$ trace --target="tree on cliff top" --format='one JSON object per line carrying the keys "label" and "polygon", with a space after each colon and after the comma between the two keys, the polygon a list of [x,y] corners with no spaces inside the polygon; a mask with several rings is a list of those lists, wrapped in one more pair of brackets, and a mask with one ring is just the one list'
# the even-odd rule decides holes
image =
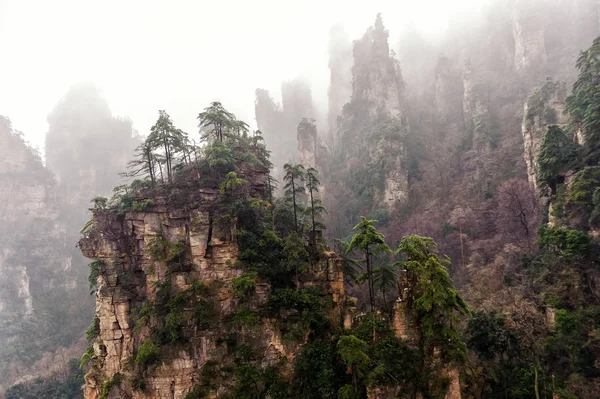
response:
{"label": "tree on cliff top", "polygon": [[199,128],[203,129],[206,128],[210,128],[207,135],[214,134],[218,141],[223,142],[224,135],[231,129],[236,128],[240,131],[245,129],[247,132],[247,125],[238,124],[235,118],[235,115],[224,108],[220,102],[213,102],[210,106],[205,108],[204,112],[200,113],[197,118],[199,121]]}
{"label": "tree on cliff top", "polygon": [[167,111],[161,110],[157,122],[151,127],[151,132],[145,143],[155,150],[162,149],[165,161],[165,166],[168,182],[172,182],[173,167],[173,163],[178,153],[183,153],[187,140],[186,133],[175,127]]}

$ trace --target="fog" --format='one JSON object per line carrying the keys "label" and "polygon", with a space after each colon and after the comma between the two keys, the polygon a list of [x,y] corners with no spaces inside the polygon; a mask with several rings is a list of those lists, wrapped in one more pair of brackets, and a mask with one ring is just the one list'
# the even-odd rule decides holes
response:
{"label": "fog", "polygon": [[0,47],[3,55],[0,65],[0,113],[10,117],[16,129],[20,129],[34,146],[42,149],[47,128],[46,117],[71,85],[81,81],[90,81],[101,88],[114,114],[130,117],[139,133],[145,134],[156,119],[157,110],[166,109],[180,127],[189,132],[197,131],[195,116],[211,101],[219,100],[238,117],[254,126],[254,91],[256,87],[267,88],[277,101],[282,81],[301,76],[311,82],[314,103],[322,109],[326,109],[329,74],[327,67],[327,36],[332,23],[341,23],[352,38],[359,38],[378,12],[382,12],[385,23],[391,34],[391,47],[396,47],[395,38],[406,22],[411,21],[432,41],[441,36],[454,15],[474,13],[481,0],[384,1],[353,2],[343,1],[255,1],[231,0],[215,2],[201,1],[108,0],[100,2],[76,0],[0,0]]}

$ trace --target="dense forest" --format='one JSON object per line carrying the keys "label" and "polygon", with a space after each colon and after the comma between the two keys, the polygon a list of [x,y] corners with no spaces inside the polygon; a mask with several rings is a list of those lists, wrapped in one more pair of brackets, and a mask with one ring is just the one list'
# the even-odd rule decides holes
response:
{"label": "dense forest", "polygon": [[[130,120],[114,117],[96,88],[84,85],[72,88],[49,116],[45,166],[7,119],[0,116],[0,146],[7,149],[0,171],[17,197],[0,190],[10,205],[0,216],[10,227],[0,229],[5,248],[0,260],[1,370],[6,399],[29,398],[365,398],[600,398],[600,85],[600,40],[591,2],[577,1],[575,6],[557,0],[545,5],[536,2],[490,3],[488,23],[471,27],[489,44],[463,31],[449,31],[444,54],[407,27],[395,52],[382,15],[353,43],[339,25],[330,31],[330,82],[328,111],[314,105],[310,85],[300,79],[283,83],[280,106],[265,89],[256,89],[256,130],[216,100],[197,112],[198,133],[184,132],[166,110],[158,111],[156,122],[143,136],[134,131]],[[563,9],[566,25],[561,36],[550,30]]]}

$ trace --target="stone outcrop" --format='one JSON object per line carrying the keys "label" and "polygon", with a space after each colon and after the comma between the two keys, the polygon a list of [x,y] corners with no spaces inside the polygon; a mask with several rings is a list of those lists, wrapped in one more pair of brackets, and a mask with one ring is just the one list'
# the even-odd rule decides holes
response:
{"label": "stone outcrop", "polygon": [[491,112],[489,106],[489,89],[486,83],[477,79],[473,72],[470,62],[467,62],[463,71],[463,85],[464,89],[463,104],[463,112],[466,130],[470,135],[471,145],[475,150],[484,152],[489,150],[491,141]]}
{"label": "stone outcrop", "polygon": [[[216,222],[221,215],[216,213],[222,197],[218,189],[205,186],[197,186],[185,193],[185,205],[177,205],[164,194],[154,195],[152,204],[143,211],[119,213],[95,212],[93,230],[79,242],[84,256],[99,260],[102,266],[96,296],[96,316],[99,321],[99,334],[93,345],[92,369],[85,377],[85,399],[96,399],[107,385],[111,387],[109,397],[182,399],[195,388],[206,373],[216,367],[221,371],[213,383],[218,387],[210,394],[225,393],[235,384],[230,372],[236,360],[230,345],[250,345],[257,355],[256,364],[263,366],[278,364],[284,359],[289,368],[303,343],[289,344],[273,319],[261,318],[255,328],[234,326],[230,321],[240,305],[240,299],[234,295],[232,281],[244,272],[236,266],[239,249],[237,244],[235,223],[225,225]],[[209,324],[200,329],[193,319],[193,305],[183,305],[181,334],[185,339],[186,344],[173,344],[161,349],[160,361],[152,368],[141,370],[132,363],[145,339],[149,338],[156,321],[140,319],[141,310],[160,302],[161,286],[170,287],[172,296],[181,295],[193,302],[200,297],[212,303],[214,315]],[[308,272],[300,274],[299,283],[301,287],[317,285],[330,295],[333,303],[330,319],[337,325],[342,324],[344,304],[346,300],[340,259],[333,253],[325,253]],[[240,171],[239,176],[249,182],[249,194],[261,199],[266,193],[267,170],[248,166]],[[157,245],[181,245],[181,258],[175,263],[155,257]],[[271,286],[258,280],[250,307],[256,307],[266,300]],[[143,373],[144,390],[134,383],[141,378]],[[237,337],[235,343],[227,345],[227,337]],[[110,384],[116,376],[121,376],[116,383]]]}
{"label": "stone outcrop", "polygon": [[307,168],[311,167],[316,168],[317,160],[316,162],[317,152],[317,131],[314,120],[303,118],[298,126],[297,136],[298,142],[299,163],[303,165]]}
{"label": "stone outcrop", "polygon": [[[66,301],[73,300],[79,295],[87,297],[86,287],[80,284],[86,278],[72,269],[71,258],[67,247],[65,226],[61,218],[56,182],[52,175],[43,165],[38,155],[26,145],[20,133],[13,130],[10,121],[0,115],[0,204],[0,287],[0,378],[0,390],[28,372],[34,361],[42,357],[44,352],[51,351],[55,341],[46,339],[46,344],[42,343],[41,337],[55,337],[63,342],[74,341],[88,321],[87,316],[68,308]],[[28,359],[22,359],[14,348],[25,348]],[[83,305],[81,310],[91,310]],[[58,320],[69,320],[68,324]],[[10,367],[19,363],[20,367]]]}
{"label": "stone outcrop", "polygon": [[514,65],[517,71],[531,73],[542,71],[547,60],[547,53],[545,39],[544,22],[546,2],[538,0],[515,0],[513,7],[513,33],[515,45]]}
{"label": "stone outcrop", "polygon": [[561,125],[567,123],[567,118],[564,114],[564,104],[567,93],[565,82],[558,82],[548,79],[541,88],[534,90],[525,106],[522,129],[524,149],[524,156],[527,167],[528,180],[532,186],[537,189],[536,174],[537,176],[537,158],[544,135],[549,124],[557,124]]}
{"label": "stone outcrop", "polygon": [[403,93],[404,86],[397,61],[391,56],[388,41],[389,33],[385,28],[379,13],[373,26],[368,28],[362,38],[354,42],[353,53],[354,63],[352,69],[352,101],[362,102],[367,108],[367,114],[373,118],[382,112],[393,118],[402,118],[404,108]]}
{"label": "stone outcrop", "polygon": [[368,29],[362,38],[354,42],[353,52],[354,62],[352,69],[352,97],[350,102],[344,106],[338,127],[335,152],[336,162],[340,162],[348,168],[353,168],[354,172],[359,173],[356,169],[366,168],[369,163],[383,165],[383,173],[379,182],[373,182],[373,207],[393,210],[396,205],[405,201],[408,194],[408,178],[405,163],[405,148],[403,140],[408,131],[405,115],[404,85],[397,60],[391,56],[388,41],[388,33],[379,14],[374,25]]}

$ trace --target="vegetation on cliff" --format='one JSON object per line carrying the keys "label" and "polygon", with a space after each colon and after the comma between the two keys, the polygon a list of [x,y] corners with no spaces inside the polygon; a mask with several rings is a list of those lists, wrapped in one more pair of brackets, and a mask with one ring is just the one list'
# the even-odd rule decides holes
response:
{"label": "vegetation on cliff", "polygon": [[[161,364],[177,357],[180,351],[195,354],[202,339],[215,340],[216,346],[224,345],[225,351],[212,355],[194,377],[195,388],[186,395],[190,399],[220,392],[219,397],[254,398],[363,397],[374,388],[429,394],[445,392],[445,369],[464,363],[464,347],[457,329],[458,315],[468,310],[453,286],[446,269],[447,259],[438,255],[432,239],[416,236],[405,237],[394,255],[387,245],[384,236],[375,229],[377,221],[363,219],[350,242],[343,244],[345,261],[329,251],[321,235],[325,210],[320,200],[318,171],[298,165],[285,165],[285,198],[273,200],[273,184],[267,173],[271,166],[259,132],[250,134],[235,117],[216,102],[200,114],[203,146],[194,146],[162,110],[147,140],[140,146],[127,176],[139,177],[128,185],[117,187],[112,199],[94,198],[92,211],[95,217],[83,231],[85,249],[100,239],[99,233],[124,247],[130,238],[106,228],[114,222],[165,207],[172,213],[200,209],[208,215],[206,256],[209,265],[221,243],[234,242],[237,247],[237,260],[226,262],[236,277],[223,280],[200,280],[188,239],[173,241],[161,230],[148,242],[144,257],[149,255],[151,264],[144,269],[146,284],[152,279],[152,296],[126,294],[136,305],[130,317],[137,337],[133,353],[116,380],[104,374],[96,349],[91,349],[82,363],[103,396],[118,388],[133,392],[147,390]],[[90,282],[100,297],[121,286],[126,288],[140,279],[117,262],[140,262],[134,250],[123,259],[105,258],[91,262]],[[367,284],[370,293],[369,312],[352,317],[352,300],[332,284],[343,284],[340,266],[344,262],[357,285]],[[400,295],[407,313],[400,316],[414,321],[414,342],[394,331],[393,319],[398,311],[392,300]],[[267,325],[280,335],[286,356],[269,357],[259,331]],[[102,320],[98,331],[96,317],[87,334],[95,348],[103,346]],[[223,307],[223,292],[231,292],[233,304]],[[215,195],[211,201],[201,200],[197,195],[208,190]],[[190,281],[186,288],[174,284],[175,275]],[[361,253],[362,260],[351,259]],[[115,272],[116,285],[110,281]]]}

